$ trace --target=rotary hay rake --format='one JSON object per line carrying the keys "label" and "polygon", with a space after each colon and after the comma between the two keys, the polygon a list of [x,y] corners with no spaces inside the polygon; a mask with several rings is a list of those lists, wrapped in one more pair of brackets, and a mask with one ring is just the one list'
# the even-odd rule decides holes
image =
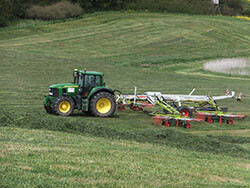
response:
{"label": "rotary hay rake", "polygon": [[[229,113],[227,113],[227,108],[222,108],[218,106],[215,100],[210,96],[208,96],[209,100],[208,102],[206,103],[210,105],[210,108],[197,108],[195,114],[197,118],[207,122],[209,123],[218,122],[219,122],[221,126],[222,123],[226,123],[230,125],[232,125],[233,124],[235,119],[244,119],[247,117],[244,115],[236,115]],[[208,109],[210,109],[210,111],[205,111]]]}
{"label": "rotary hay rake", "polygon": [[222,125],[222,123],[226,123],[227,124],[232,125],[234,124],[234,120],[236,119],[238,120],[245,119],[246,117],[245,115],[241,115],[227,114],[224,113],[219,111],[215,111],[217,112],[197,112],[197,118],[207,122],[210,123],[219,122],[220,125]]}
{"label": "rotary hay rake", "polygon": [[117,108],[122,111],[125,111],[126,107],[134,111],[143,111],[143,108],[150,108],[154,106],[155,105],[147,100],[148,96],[144,94],[142,95],[137,95],[137,87],[135,87],[134,94],[131,95],[127,94],[122,94],[119,90],[115,90],[115,92],[117,92],[120,94],[116,95]]}
{"label": "rotary hay rake", "polygon": [[235,93],[233,90],[230,96],[228,89],[226,95],[218,96],[192,95],[195,90],[194,88],[188,95],[172,94],[162,94],[159,92],[145,92],[144,94],[140,95],[137,94],[137,88],[135,87],[134,94],[130,95],[125,95],[120,92],[116,97],[117,105],[120,110],[124,111],[126,106],[132,110],[137,111],[143,111],[143,108],[153,107],[157,105],[163,108],[164,114],[156,114],[152,113],[149,115],[153,115],[153,124],[158,125],[162,125],[166,127],[174,126],[178,127],[182,126],[186,128],[191,128],[191,122],[207,121],[208,123],[219,122],[220,124],[225,123],[232,125],[235,119],[243,119],[247,116],[241,115],[235,115],[227,113],[227,108],[222,108],[217,105],[216,100],[221,100],[225,99],[234,98]]}
{"label": "rotary hay rake", "polygon": [[[156,97],[156,99],[155,104],[158,105],[163,108],[165,112],[168,112],[168,114],[151,114],[155,116],[153,116],[153,124],[158,125],[164,125],[165,127],[176,126],[177,128],[180,126],[182,126],[186,128],[191,128],[191,123],[192,121],[196,121],[197,122],[202,121],[201,119],[193,118],[183,117],[181,113],[171,106],[166,102],[162,99],[158,97]],[[148,100],[150,101],[153,99],[150,97],[148,97]]]}

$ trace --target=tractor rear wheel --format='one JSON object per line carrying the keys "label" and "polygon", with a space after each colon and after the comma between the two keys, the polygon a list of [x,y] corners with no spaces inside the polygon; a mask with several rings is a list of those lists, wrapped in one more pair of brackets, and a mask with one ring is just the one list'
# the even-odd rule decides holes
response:
{"label": "tractor rear wheel", "polygon": [[98,117],[107,117],[112,116],[116,109],[116,103],[114,95],[111,94],[107,92],[99,92],[92,97],[90,101],[90,112],[93,116]]}
{"label": "tractor rear wheel", "polygon": [[74,102],[70,97],[60,96],[62,97],[58,97],[54,102],[54,110],[56,113],[57,114],[63,116],[68,116],[72,114],[74,109]]}

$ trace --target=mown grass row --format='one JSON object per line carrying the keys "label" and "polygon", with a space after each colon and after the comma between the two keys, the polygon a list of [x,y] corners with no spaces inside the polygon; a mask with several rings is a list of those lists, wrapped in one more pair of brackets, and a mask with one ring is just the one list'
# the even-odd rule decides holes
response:
{"label": "mown grass row", "polygon": [[121,130],[114,127],[110,127],[103,124],[102,123],[90,122],[83,120],[80,121],[78,120],[66,118],[54,118],[52,119],[45,116],[44,117],[44,113],[35,113],[37,114],[28,113],[22,114],[6,112],[7,111],[1,111],[0,119],[1,123],[1,126],[7,126],[23,128],[36,129],[44,129],[56,131],[60,131],[78,134],[90,135],[94,136],[118,139],[132,140],[144,143],[154,143],[166,145],[176,148],[189,150],[194,151],[205,152],[217,154],[223,154],[236,157],[240,157],[250,159],[250,151],[241,147],[236,144],[241,143],[245,143],[250,144],[250,137],[237,137],[215,136],[199,136],[178,131],[176,128],[161,128],[155,129],[152,125],[152,128],[142,129]]}

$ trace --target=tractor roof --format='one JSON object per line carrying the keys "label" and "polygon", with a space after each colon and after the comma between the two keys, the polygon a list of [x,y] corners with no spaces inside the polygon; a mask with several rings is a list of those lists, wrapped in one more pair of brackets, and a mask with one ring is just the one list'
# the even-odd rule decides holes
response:
{"label": "tractor roof", "polygon": [[104,74],[100,72],[92,71],[82,70],[78,70],[79,73],[87,74],[92,75],[97,75],[104,76]]}

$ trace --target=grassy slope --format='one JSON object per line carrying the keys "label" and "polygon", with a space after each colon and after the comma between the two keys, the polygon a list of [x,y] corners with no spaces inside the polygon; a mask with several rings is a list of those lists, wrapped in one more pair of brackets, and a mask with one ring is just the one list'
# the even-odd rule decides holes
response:
{"label": "grassy slope", "polygon": [[[25,27],[18,29],[0,31],[1,66],[2,70],[0,76],[2,86],[0,103],[8,108],[13,106],[24,109],[32,107],[33,110],[41,110],[41,97],[47,93],[48,85],[61,82],[68,82],[72,80],[71,70],[75,68],[85,68],[104,72],[109,86],[125,91],[132,91],[135,84],[142,91],[153,89],[171,93],[177,92],[187,93],[194,87],[198,87],[198,92],[203,94],[211,91],[215,94],[223,94],[226,88],[241,90],[244,94],[249,94],[248,83],[249,79],[239,81],[234,79],[203,77],[185,71],[186,75],[176,74],[173,70],[181,71],[200,68],[203,60],[224,57],[249,56],[249,22],[236,20],[232,18],[188,16],[159,14],[131,14],[108,13],[92,15],[83,19],[55,24]],[[14,98],[6,103],[6,99]],[[19,97],[16,97],[17,92]]]}
{"label": "grassy slope", "polygon": [[43,186],[44,187],[79,187],[80,185],[86,187],[90,186],[113,187],[121,186],[128,187],[205,187],[219,186],[222,187],[249,186],[248,172],[249,168],[249,160],[243,160],[239,161],[237,158],[196,152],[189,152],[185,150],[178,150],[170,147],[148,144],[144,144],[132,141],[115,140],[47,131],[30,130],[14,128],[0,128],[1,146],[0,163],[1,161],[0,171],[5,172],[0,174],[0,186],[5,185],[22,187],[26,186],[31,187]]}
{"label": "grassy slope", "polygon": [[[224,57],[250,57],[250,22],[227,17],[194,16],[150,13],[100,13],[86,16],[82,19],[54,24],[42,23],[31,24],[0,30],[0,61],[1,65],[0,80],[1,85],[0,96],[0,103],[2,108],[11,112],[25,117],[25,113],[30,113],[32,118],[37,114],[44,117],[41,122],[61,121],[74,124],[74,120],[84,124],[91,124],[109,127],[121,132],[131,130],[135,133],[142,130],[149,134],[152,129],[159,131],[157,127],[152,127],[150,117],[143,113],[124,112],[117,112],[114,118],[102,119],[84,116],[81,112],[76,112],[74,117],[66,118],[46,115],[43,109],[42,102],[43,95],[47,94],[48,85],[56,83],[68,82],[72,81],[72,72],[73,68],[94,70],[104,72],[107,84],[113,88],[119,89],[125,92],[132,92],[135,85],[139,87],[139,92],[154,90],[170,93],[187,93],[194,87],[198,88],[196,94],[206,94],[210,91],[215,95],[224,94],[227,88],[244,92],[244,103],[238,103],[234,100],[229,100],[219,103],[229,107],[230,111],[250,115],[250,98],[249,77],[232,77],[225,75],[216,75],[201,71],[202,63],[209,59]],[[182,132],[191,133],[195,135],[207,135],[214,136],[219,140],[231,143],[234,147],[238,145],[249,150],[249,140],[241,142],[232,142],[233,139],[244,140],[249,136],[249,118],[246,122],[239,122],[233,126],[218,126],[218,124],[210,125],[204,123],[194,125],[192,130],[178,130]],[[5,171],[6,176],[11,176],[18,171],[25,174],[23,169],[17,169],[10,165],[8,173]],[[183,184],[192,185],[200,181],[200,177],[193,176]],[[12,144],[18,146],[18,140],[11,140],[11,129],[3,129]],[[248,183],[244,178],[244,173],[240,173],[240,177],[231,177],[229,172],[226,178],[241,179],[241,184]],[[174,149],[178,154],[170,159],[174,162],[177,156],[189,151]],[[236,182],[218,178],[213,184],[219,186],[221,182]],[[224,156],[223,152],[214,159],[219,165]],[[243,160],[231,157],[233,167],[228,169],[233,171],[237,160]],[[189,159],[177,168],[188,168]],[[212,176],[213,172],[204,170],[204,176]],[[167,151],[169,146],[159,146],[149,145],[154,148],[163,147]],[[182,179],[173,180],[168,183],[181,183]],[[48,146],[59,143],[57,135],[55,141]],[[30,127],[36,127],[37,122],[32,122]],[[117,148],[118,156],[122,156],[121,152]],[[97,147],[96,152],[98,151],[97,144],[93,144],[92,148]],[[38,143],[34,142],[35,147],[40,147]],[[45,158],[40,160],[41,163],[46,162]],[[157,175],[163,176],[163,170]],[[226,177],[216,172],[219,177]],[[97,138],[84,138],[80,139],[88,139],[92,140]],[[8,163],[14,164],[11,158]],[[195,155],[193,160],[200,158]],[[208,160],[212,163],[213,157]],[[28,156],[23,158],[28,161]],[[136,161],[140,158],[133,157]],[[36,134],[42,134],[39,130]],[[132,179],[130,185],[134,185]],[[4,156],[3,161],[8,159]],[[54,164],[57,160],[52,160]],[[139,170],[138,175],[142,174]],[[104,142],[108,142],[99,138]]]}

